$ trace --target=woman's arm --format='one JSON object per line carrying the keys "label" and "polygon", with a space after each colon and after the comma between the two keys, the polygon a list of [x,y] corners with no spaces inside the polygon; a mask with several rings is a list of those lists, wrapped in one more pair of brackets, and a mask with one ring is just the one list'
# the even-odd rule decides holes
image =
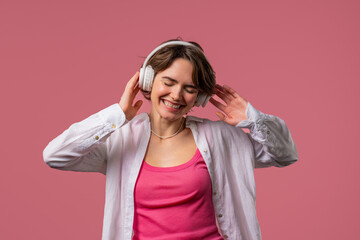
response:
{"label": "woman's arm", "polygon": [[253,145],[255,154],[255,167],[268,167],[273,166],[282,167],[290,165],[298,160],[298,155],[296,146],[292,138],[289,130],[283,120],[274,116],[265,114],[255,109],[247,100],[243,98],[232,89],[230,87],[217,85],[215,93],[227,104],[225,105],[212,98],[209,101],[223,112],[216,112],[217,116],[222,120],[227,123],[234,126],[244,128],[249,128],[250,132],[248,135]]}
{"label": "woman's arm", "polygon": [[120,102],[112,105],[91,116],[80,122],[74,123],[66,130],[47,145],[43,152],[43,156],[44,160],[50,167],[62,170],[80,171],[87,172],[100,172],[105,174],[106,170],[106,161],[107,151],[105,141],[112,133],[134,117],[141,106],[140,100],[132,107],[132,103],[138,91],[138,71],[129,81],[125,89]]}
{"label": "woman's arm", "polygon": [[246,128],[250,128],[250,133],[247,133],[254,146],[255,158],[255,167],[259,168],[272,166],[281,167],[287,166],[297,161],[298,159],[298,154],[296,146],[292,138],[289,130],[283,120],[275,116],[265,114],[257,110],[249,103],[248,104],[246,111],[247,120],[243,120],[236,125],[236,127]]}
{"label": "woman's arm", "polygon": [[43,156],[44,160],[50,167],[62,170],[90,172],[100,172],[105,174],[106,168],[106,147],[105,142],[112,132],[123,125],[125,122],[125,116],[120,107],[119,104],[114,104],[92,115],[84,120],[73,124],[65,131],[50,142],[43,151]]}

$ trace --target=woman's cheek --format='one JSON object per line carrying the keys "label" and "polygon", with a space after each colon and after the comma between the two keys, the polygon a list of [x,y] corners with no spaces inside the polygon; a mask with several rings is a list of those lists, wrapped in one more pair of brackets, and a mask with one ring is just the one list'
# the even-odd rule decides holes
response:
{"label": "woman's cheek", "polygon": [[160,86],[158,86],[158,88],[159,92],[163,92],[167,91],[169,87],[165,86],[164,84],[160,84]]}
{"label": "woman's cheek", "polygon": [[197,97],[197,94],[190,94],[189,92],[189,99],[188,97],[189,104],[190,102],[193,106],[195,102]]}

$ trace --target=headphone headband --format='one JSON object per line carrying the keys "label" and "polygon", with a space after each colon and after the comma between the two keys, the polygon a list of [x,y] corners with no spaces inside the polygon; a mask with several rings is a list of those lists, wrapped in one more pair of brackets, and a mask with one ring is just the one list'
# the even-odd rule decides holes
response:
{"label": "headphone headband", "polygon": [[[145,68],[147,63],[152,56],[159,50],[164,47],[170,45],[180,45],[196,47],[195,45],[188,42],[178,40],[176,41],[170,41],[162,44],[155,48],[147,57],[144,62],[142,67]],[[203,54],[205,57],[206,58],[205,54]]]}

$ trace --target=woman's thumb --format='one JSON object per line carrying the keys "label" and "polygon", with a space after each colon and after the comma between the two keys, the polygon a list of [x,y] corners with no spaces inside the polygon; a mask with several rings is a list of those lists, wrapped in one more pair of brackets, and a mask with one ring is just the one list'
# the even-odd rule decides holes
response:
{"label": "woman's thumb", "polygon": [[220,112],[216,112],[215,114],[219,117],[219,119],[223,121],[226,117],[224,114]]}
{"label": "woman's thumb", "polygon": [[136,110],[137,112],[139,110],[142,105],[143,101],[142,100],[138,100],[135,104],[134,107]]}

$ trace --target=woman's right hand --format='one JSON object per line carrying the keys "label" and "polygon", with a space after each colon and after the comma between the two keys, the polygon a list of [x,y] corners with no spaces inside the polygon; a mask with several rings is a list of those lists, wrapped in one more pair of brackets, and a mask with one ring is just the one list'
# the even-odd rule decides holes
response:
{"label": "woman's right hand", "polygon": [[135,117],[143,102],[142,100],[138,100],[133,106],[133,103],[134,99],[140,89],[138,81],[139,79],[139,72],[137,71],[134,76],[130,79],[126,86],[121,98],[119,104],[125,114],[127,120],[129,121],[134,117]]}

